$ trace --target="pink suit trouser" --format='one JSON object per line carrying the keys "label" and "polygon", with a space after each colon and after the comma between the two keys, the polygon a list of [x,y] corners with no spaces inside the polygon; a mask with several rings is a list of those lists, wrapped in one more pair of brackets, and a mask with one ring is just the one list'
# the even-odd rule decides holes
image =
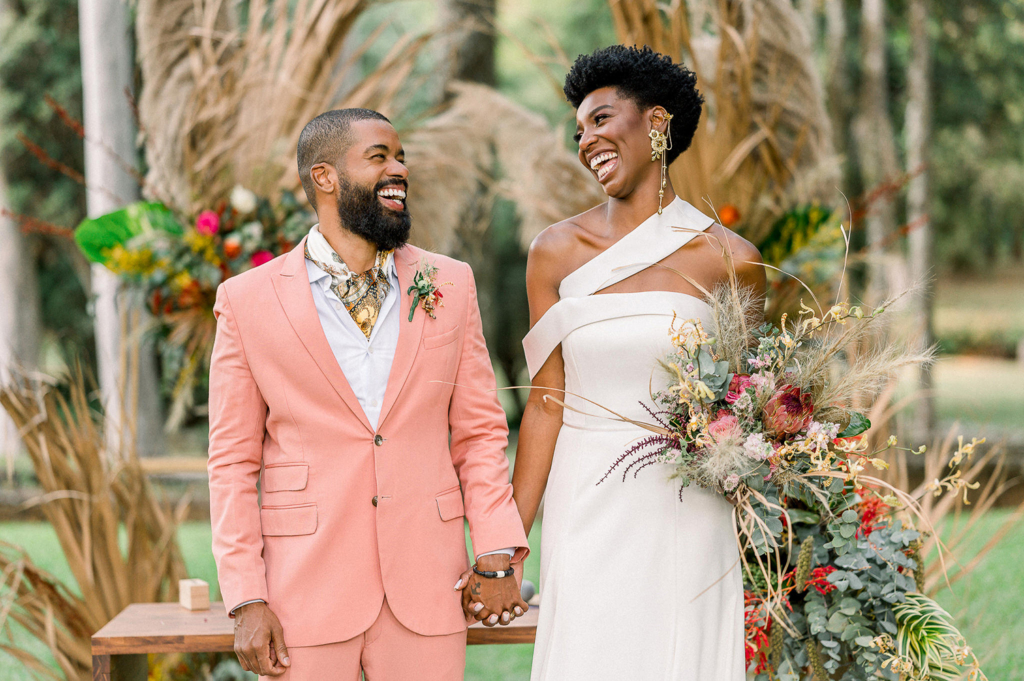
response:
{"label": "pink suit trouser", "polygon": [[465,631],[450,635],[426,636],[414,633],[402,625],[395,617],[385,599],[376,620],[366,632],[346,641],[316,646],[287,648],[291,665],[284,675],[276,677],[260,677],[260,681],[359,681],[361,671],[367,681],[461,681],[464,677],[467,635]]}

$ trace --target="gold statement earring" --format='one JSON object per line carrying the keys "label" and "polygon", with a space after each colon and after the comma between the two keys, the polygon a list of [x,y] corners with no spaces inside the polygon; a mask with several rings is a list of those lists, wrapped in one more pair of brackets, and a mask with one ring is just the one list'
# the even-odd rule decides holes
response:
{"label": "gold statement earring", "polygon": [[650,131],[649,136],[651,138],[652,154],[652,162],[661,159],[661,183],[659,193],[659,202],[658,215],[662,214],[663,210],[663,198],[666,185],[667,169],[667,156],[666,152],[672,148],[670,122],[673,116],[670,114],[666,113],[665,118],[667,125],[666,129],[667,134],[661,132],[654,128]]}

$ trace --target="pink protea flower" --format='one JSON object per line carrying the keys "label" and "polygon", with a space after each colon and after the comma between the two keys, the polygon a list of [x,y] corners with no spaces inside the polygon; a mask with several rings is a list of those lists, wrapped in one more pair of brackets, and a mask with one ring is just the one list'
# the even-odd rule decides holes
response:
{"label": "pink protea flower", "polygon": [[747,387],[751,385],[751,376],[743,374],[734,374],[730,384],[726,398],[727,404],[734,404],[744,393]]}
{"label": "pink protea flower", "polygon": [[251,258],[252,267],[257,267],[272,260],[274,256],[270,251],[262,250],[254,253]]}
{"label": "pink protea flower", "polygon": [[205,210],[200,213],[196,220],[195,229],[201,234],[209,236],[216,234],[219,230],[220,226],[220,218],[217,212],[210,210]]}
{"label": "pink protea flower", "polygon": [[798,387],[787,384],[781,387],[769,400],[765,407],[763,418],[763,422],[767,430],[777,436],[790,435],[797,433],[809,426],[812,419],[813,407],[810,394],[801,392]]}
{"label": "pink protea flower", "polygon": [[708,429],[708,433],[717,443],[730,438],[742,438],[742,431],[737,417],[730,413],[726,413],[709,424]]}

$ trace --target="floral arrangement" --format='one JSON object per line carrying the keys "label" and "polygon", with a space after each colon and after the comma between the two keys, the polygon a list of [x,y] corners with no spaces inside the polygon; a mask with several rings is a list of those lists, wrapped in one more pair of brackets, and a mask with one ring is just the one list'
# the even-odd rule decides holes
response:
{"label": "floral arrangement", "polygon": [[140,292],[159,326],[160,349],[167,391],[173,399],[167,426],[172,430],[183,422],[194,404],[196,391],[207,372],[215,331],[215,320],[212,313],[217,288],[223,280],[264,263],[292,249],[315,221],[313,214],[301,206],[293,194],[285,191],[276,205],[237,185],[227,199],[189,219],[156,202],[137,203],[107,215],[83,221],[75,231],[75,239],[86,257],[107,267]]}
{"label": "floral arrangement", "polygon": [[[744,570],[747,662],[757,681],[780,679],[907,680],[984,679],[978,661],[944,610],[918,592],[924,568],[919,553],[922,533],[914,524],[924,518],[915,499],[870,474],[889,465],[880,455],[891,448],[921,454],[899,446],[894,436],[878,449],[864,436],[871,424],[858,403],[877,394],[902,366],[930,361],[930,353],[915,353],[886,343],[850,362],[850,350],[872,335],[893,299],[872,311],[838,301],[829,308],[803,306],[795,322],[783,317],[780,325],[760,323],[762,303],[734,282],[706,294],[714,314],[710,330],[699,319],[674,320],[670,330],[673,351],[662,363],[669,376],[669,387],[654,394],[653,424],[637,424],[654,433],[636,443],[613,464],[604,479],[621,470],[623,479],[657,463],[670,463],[681,492],[690,484],[725,494],[732,503]],[[966,494],[978,484],[964,481],[958,468],[979,442],[961,443],[946,476],[931,483],[926,493]]]}

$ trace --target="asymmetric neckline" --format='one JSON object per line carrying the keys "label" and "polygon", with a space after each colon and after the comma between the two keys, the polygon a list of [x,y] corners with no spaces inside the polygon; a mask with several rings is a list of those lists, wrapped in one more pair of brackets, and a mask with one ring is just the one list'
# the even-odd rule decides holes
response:
{"label": "asymmetric neckline", "polygon": [[658,293],[667,300],[679,296],[707,305],[703,300],[689,294],[669,291],[644,291],[593,295],[600,291],[656,264],[686,244],[695,236],[705,231],[714,221],[678,197],[659,214],[654,214],[602,252],[564,278],[559,286],[559,299],[534,326],[523,341],[529,372],[532,379],[551,353],[572,331],[581,326],[612,318],[652,313],[644,305],[636,304],[638,296],[645,295],[653,301]]}

